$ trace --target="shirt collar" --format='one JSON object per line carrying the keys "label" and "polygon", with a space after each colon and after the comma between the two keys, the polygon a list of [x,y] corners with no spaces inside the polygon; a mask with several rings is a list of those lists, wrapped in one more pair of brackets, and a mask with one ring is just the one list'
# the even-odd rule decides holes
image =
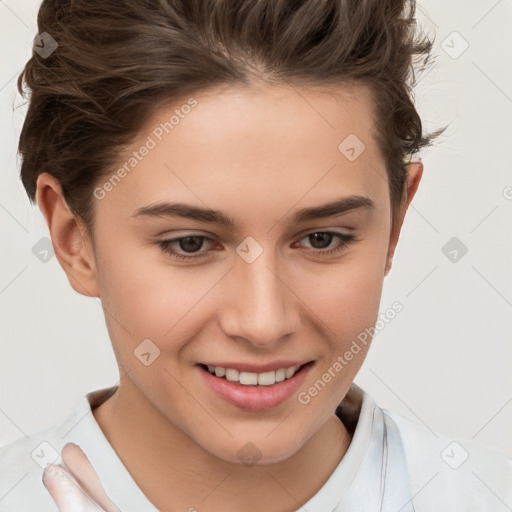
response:
{"label": "shirt collar", "polygon": [[[336,409],[335,413],[352,435],[352,440],[343,458],[323,486],[299,511],[317,512],[373,510],[377,508],[364,508],[377,501],[384,476],[382,462],[386,450],[384,417],[381,410],[375,403],[371,396],[353,382],[345,397]],[[83,415],[87,418],[78,424],[70,441],[80,445],[89,458],[110,498],[123,510],[137,510],[146,512],[158,512],[138,487],[104,435],[92,414],[86,415],[107,400],[116,392],[117,386],[88,392],[81,404],[81,410],[77,410],[77,416]]]}

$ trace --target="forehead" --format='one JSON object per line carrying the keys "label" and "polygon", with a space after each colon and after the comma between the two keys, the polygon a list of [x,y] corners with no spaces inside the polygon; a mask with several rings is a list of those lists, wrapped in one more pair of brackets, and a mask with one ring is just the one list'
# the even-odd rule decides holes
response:
{"label": "forehead", "polygon": [[[230,87],[189,96],[169,106],[162,106],[141,129],[140,134],[117,164],[129,170],[108,195],[101,207],[125,207],[124,216],[152,202],[180,199],[215,207],[228,204],[239,207],[265,208],[270,203],[282,203],[289,208],[303,197],[305,204],[350,194],[373,195],[377,203],[387,186],[384,165],[373,132],[375,126],[370,92],[364,85],[333,89],[259,85],[248,87]],[[134,151],[139,154],[135,163]]]}

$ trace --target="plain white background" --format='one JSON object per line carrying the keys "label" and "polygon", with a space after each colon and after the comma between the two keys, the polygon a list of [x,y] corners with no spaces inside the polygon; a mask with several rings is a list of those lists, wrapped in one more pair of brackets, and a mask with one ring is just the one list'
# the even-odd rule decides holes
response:
{"label": "plain white background", "polygon": [[[458,1],[424,0],[418,4],[418,19],[428,33],[436,35],[437,64],[421,76],[416,92],[417,104],[428,130],[450,122],[449,129],[435,147],[423,152],[424,176],[404,226],[390,275],[386,278],[380,311],[385,312],[395,300],[403,304],[403,311],[380,331],[356,380],[381,406],[390,408],[438,433],[463,441],[471,439],[512,456],[512,336],[512,229],[512,153],[512,74],[510,64],[512,2],[508,0],[462,0]],[[16,148],[25,110],[15,89],[16,79],[30,54],[32,40],[37,33],[36,17],[39,0],[0,1],[0,139],[0,225],[2,240],[0,259],[0,445],[61,421],[87,392],[117,383],[118,375],[99,300],[81,296],[72,289],[55,256],[43,263],[32,250],[49,233],[38,206],[31,206],[20,181]],[[442,249],[455,236],[459,248],[456,262],[452,246]],[[468,252],[461,257],[462,243]]]}

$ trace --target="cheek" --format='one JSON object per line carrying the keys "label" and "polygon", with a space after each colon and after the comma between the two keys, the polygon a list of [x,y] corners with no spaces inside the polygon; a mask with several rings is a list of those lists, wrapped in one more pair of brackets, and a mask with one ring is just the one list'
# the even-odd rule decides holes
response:
{"label": "cheek", "polygon": [[173,318],[177,313],[173,311],[180,302],[175,299],[181,287],[164,276],[160,266],[148,259],[149,251],[129,245],[120,234],[106,236],[106,229],[97,249],[98,271],[98,280],[102,305],[105,311],[105,320],[115,348],[134,347],[145,338],[159,337],[171,327]]}
{"label": "cheek", "polygon": [[305,302],[314,313],[311,317],[315,323],[314,328],[317,338],[323,342],[321,351],[322,361],[316,378],[328,383],[329,393],[322,394],[322,400],[328,402],[324,410],[330,410],[336,407],[343,397],[363,364],[372,341],[371,330],[378,316],[383,280],[380,263],[372,258],[367,260],[363,259],[341,265],[337,272],[331,272],[331,279],[326,275],[309,283],[309,293],[307,283],[304,283]]}
{"label": "cheek", "polygon": [[218,283],[225,270],[204,270],[175,266],[165,263],[166,256],[158,252],[158,248],[135,248],[113,249],[122,246],[122,241],[111,239],[101,247],[99,276],[102,306],[104,307],[106,324],[117,356],[130,368],[135,360],[133,352],[145,339],[149,339],[164,353],[178,353],[195,334],[203,327],[209,313],[216,310],[218,305]]}
{"label": "cheek", "polygon": [[383,276],[382,272],[384,257],[378,254],[364,256],[359,253],[351,255],[338,265],[326,265],[322,273],[302,274],[300,282],[297,278],[297,295],[303,299],[305,303],[326,327],[328,337],[340,336],[344,339],[349,336],[356,334],[374,322],[378,314],[383,282]]}
{"label": "cheek", "polygon": [[316,378],[328,383],[329,393],[323,393],[321,401],[325,403],[325,409],[330,410],[336,407],[343,397],[363,364],[372,341],[371,330],[378,316],[383,281],[382,264],[385,254],[385,247],[375,244],[372,251],[370,247],[356,252],[336,267],[328,265],[322,274],[306,280],[300,293],[309,309],[315,313],[310,317],[314,323],[312,328],[316,337],[323,347],[319,352],[322,358]]}

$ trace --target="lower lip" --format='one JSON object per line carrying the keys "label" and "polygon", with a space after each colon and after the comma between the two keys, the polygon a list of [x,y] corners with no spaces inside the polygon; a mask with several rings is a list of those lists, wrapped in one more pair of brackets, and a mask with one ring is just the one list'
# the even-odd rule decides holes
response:
{"label": "lower lip", "polygon": [[303,383],[306,376],[314,363],[311,362],[304,365],[290,378],[284,381],[269,386],[257,385],[243,385],[237,382],[231,382],[224,378],[220,378],[213,375],[199,365],[196,366],[198,370],[209,387],[228,402],[240,408],[253,411],[261,411],[276,407],[290,398],[299,388]]}

